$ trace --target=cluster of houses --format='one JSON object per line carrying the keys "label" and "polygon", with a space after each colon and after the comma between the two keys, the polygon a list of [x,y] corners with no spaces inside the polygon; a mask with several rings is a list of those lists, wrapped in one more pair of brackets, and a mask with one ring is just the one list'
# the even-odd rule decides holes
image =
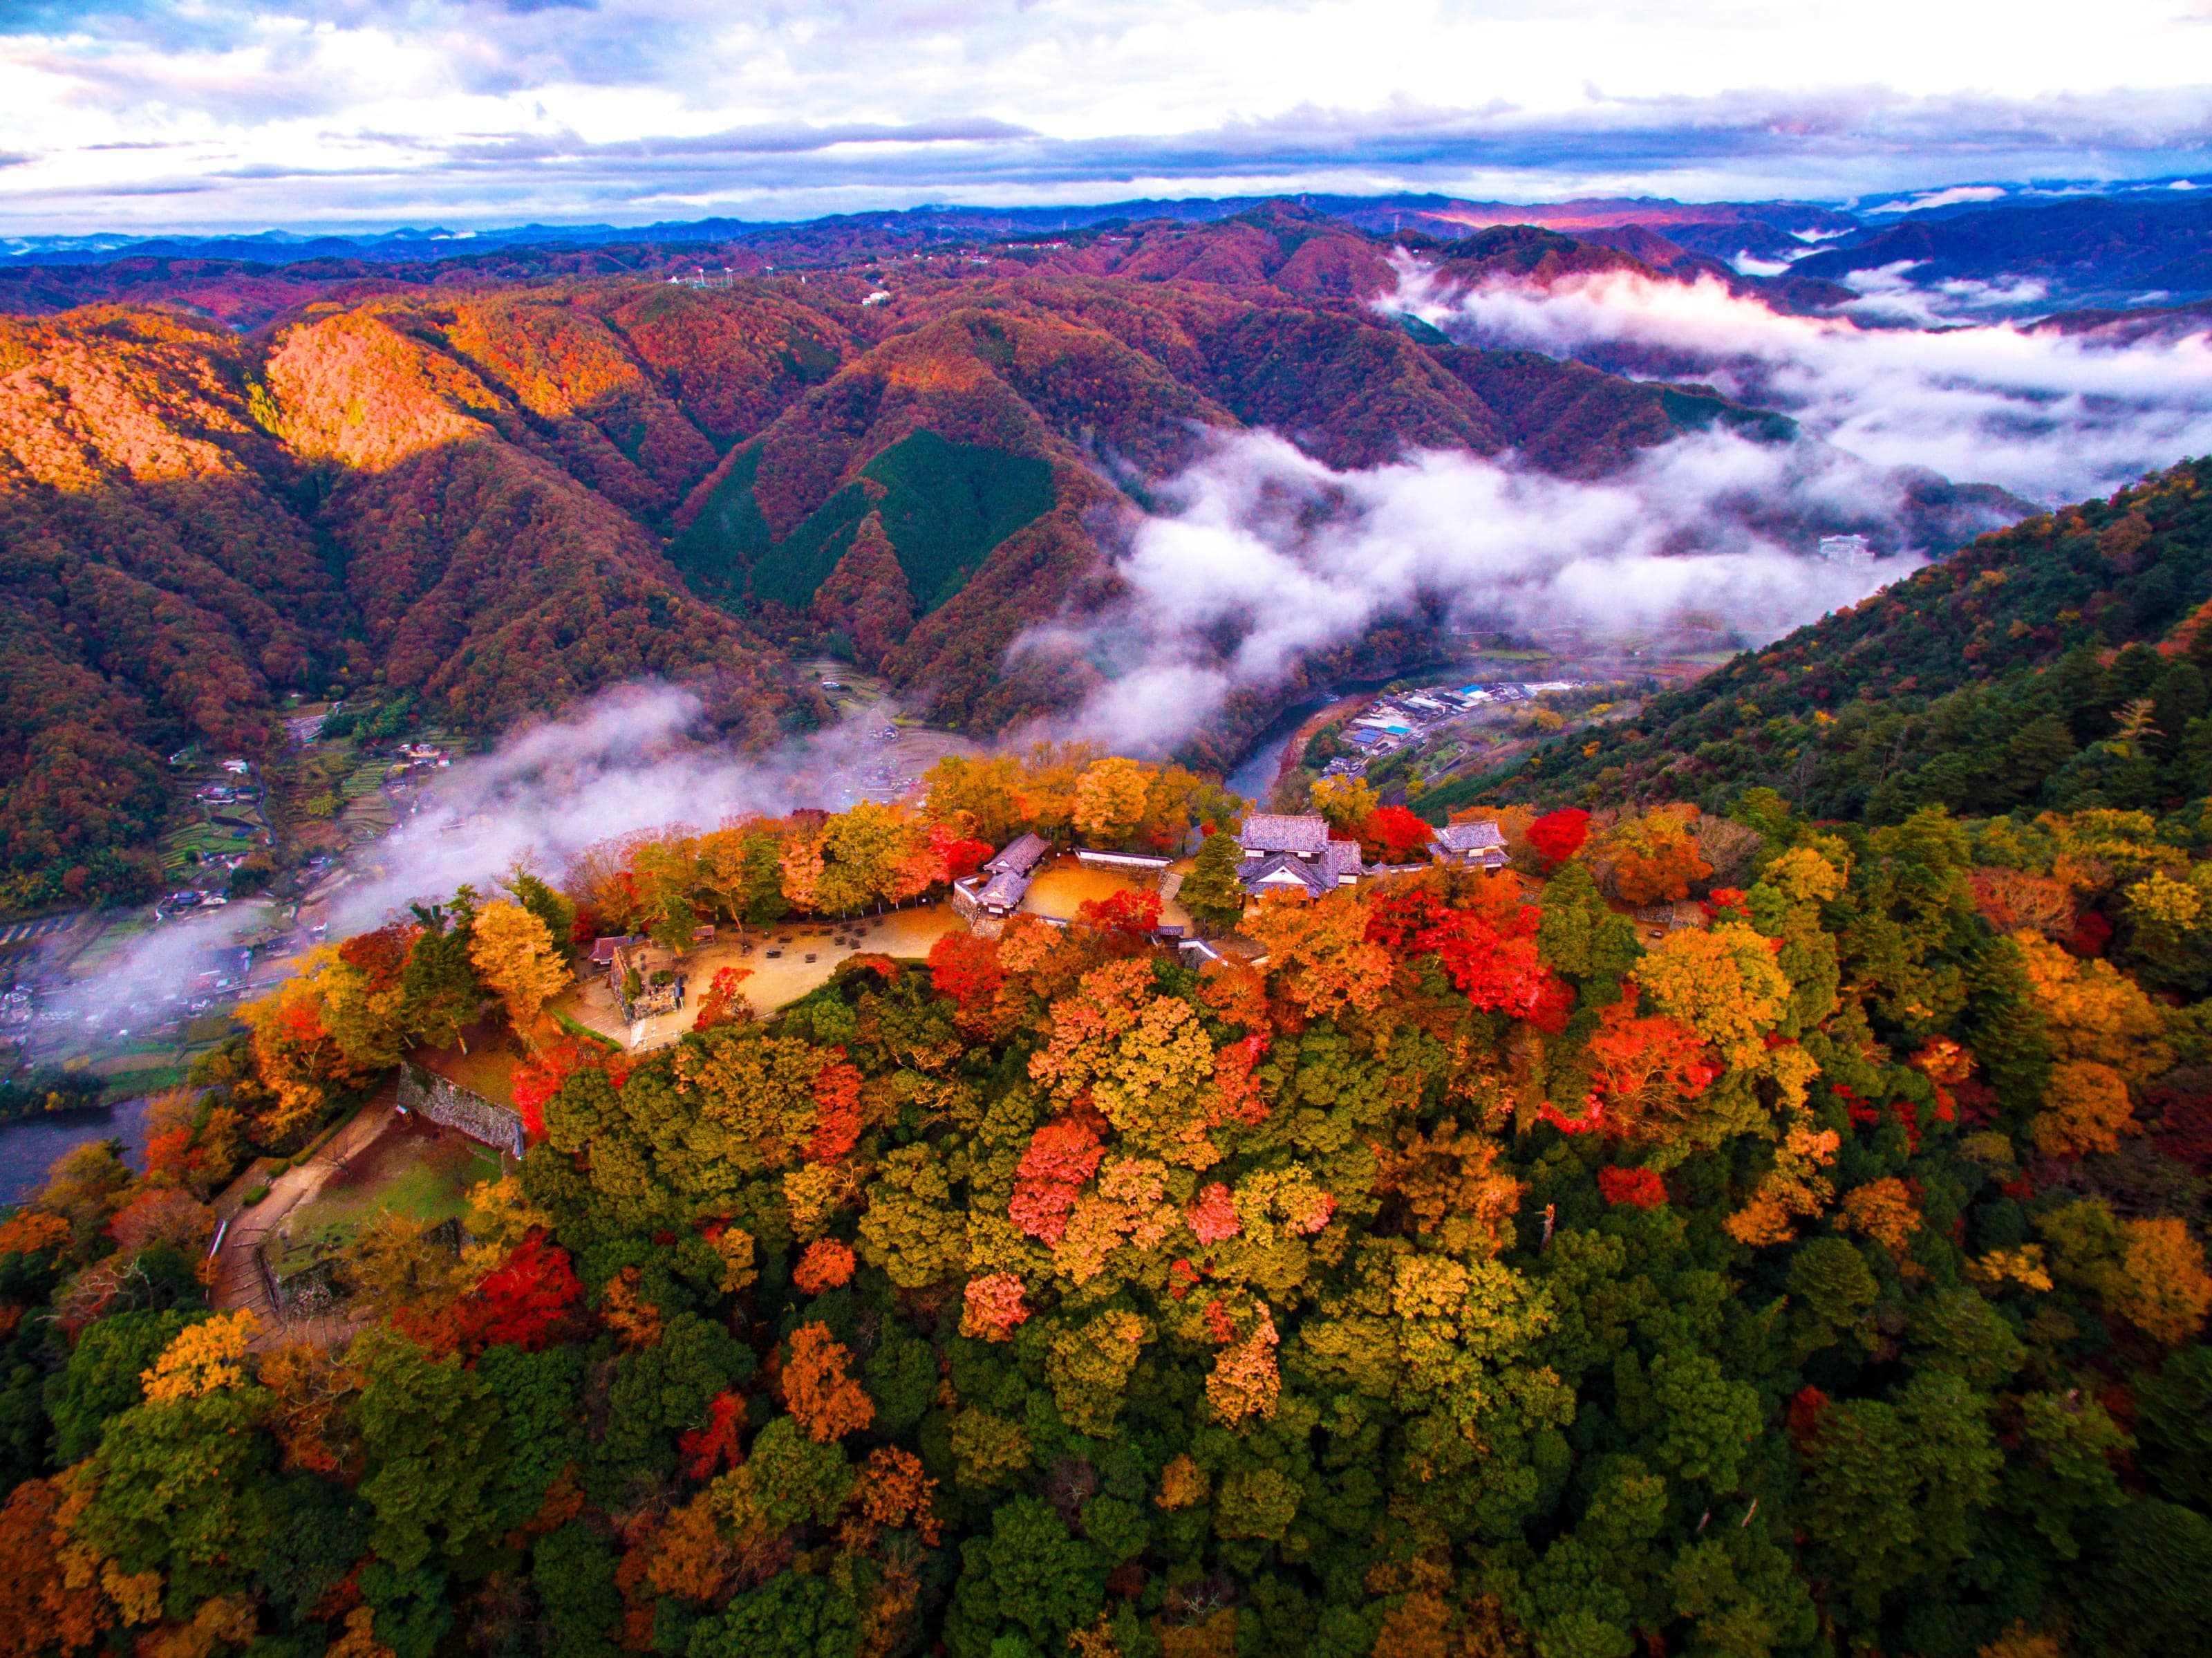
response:
{"label": "cluster of houses", "polygon": [[1341,741],[1356,753],[1331,761],[1323,775],[1355,776],[1363,774],[1368,763],[1419,741],[1447,722],[1485,706],[1530,701],[1543,693],[1577,688],[1577,682],[1565,680],[1535,682],[1476,682],[1453,688],[1435,686],[1379,697],[1350,717],[1341,735]]}
{"label": "cluster of houses", "polygon": [[[1330,838],[1327,820],[1318,816],[1253,814],[1237,834],[1243,856],[1237,870],[1247,897],[1296,890],[1315,899],[1338,887],[1353,885],[1363,877],[1407,873],[1424,866],[1366,864],[1357,842]],[[1449,825],[1437,831],[1427,847],[1432,862],[1495,869],[1503,868],[1509,856],[1504,837],[1494,820]]]}

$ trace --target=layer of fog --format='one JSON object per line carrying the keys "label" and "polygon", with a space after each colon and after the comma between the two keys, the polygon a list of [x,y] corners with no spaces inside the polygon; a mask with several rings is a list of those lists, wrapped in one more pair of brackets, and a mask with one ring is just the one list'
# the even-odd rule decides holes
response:
{"label": "layer of fog", "polygon": [[[1707,277],[1686,285],[1626,272],[1602,272],[1540,288],[1505,281],[1470,288],[1442,280],[1433,268],[1401,259],[1397,291],[1380,303],[1419,317],[1465,343],[1522,346],[1626,371],[1704,380],[1742,401],[1791,413],[1808,431],[1876,466],[1929,467],[1958,482],[1992,482],[2047,505],[2105,491],[2182,458],[2212,451],[2212,337],[2204,332],[2120,345],[2005,323],[1950,327],[1871,326],[1856,318],[1784,315]],[[1939,320],[1943,289],[1916,289],[1902,269],[1873,274],[1861,309],[1891,320]]]}
{"label": "layer of fog", "polygon": [[[1748,405],[1788,411],[1807,441],[1764,445],[1717,430],[1673,439],[1601,482],[1570,482],[1502,458],[1426,453],[1366,472],[1335,472],[1265,433],[1232,438],[1164,492],[1170,509],[1136,523],[1117,565],[1126,597],[1104,617],[1029,633],[1015,649],[1083,654],[1104,676],[1070,728],[1127,747],[1169,748],[1201,729],[1232,692],[1279,686],[1296,661],[1395,619],[1623,633],[1662,630],[1692,614],[1756,643],[1857,599],[1913,567],[1906,491],[1914,475],[1996,484],[2045,504],[2102,492],[2183,457],[2212,449],[2212,349],[2204,335],[2113,345],[2007,325],[1926,329],[1781,314],[1708,278],[1689,285],[1613,271],[1539,287],[1507,280],[1468,289],[1401,258],[1397,290],[1377,307],[1419,318],[1463,343],[1524,347],[1653,377],[1695,378]],[[1819,533],[1863,529],[1909,556],[1857,564],[1812,557]],[[1934,316],[1933,302],[1895,271],[1874,285],[1866,303]]]}
{"label": "layer of fog", "polygon": [[733,815],[783,814],[799,806],[844,807],[860,793],[854,778],[891,711],[884,705],[760,754],[748,754],[701,735],[702,701],[692,691],[666,684],[644,683],[605,691],[568,713],[511,735],[487,755],[459,761],[439,777],[396,832],[355,855],[347,880],[333,884],[328,898],[332,936],[374,924],[425,895],[450,893],[465,881],[487,892],[519,862],[552,879],[590,844],[673,823],[708,828]]}
{"label": "layer of fog", "polygon": [[[667,683],[642,683],[608,690],[564,715],[514,733],[485,755],[459,759],[424,786],[392,834],[345,853],[312,893],[333,941],[404,915],[413,903],[445,901],[465,882],[487,898],[501,895],[501,880],[520,865],[555,879],[586,846],[636,831],[683,823],[707,829],[733,815],[784,814],[803,805],[839,809],[860,797],[890,794],[869,767],[894,709],[884,704],[759,755],[743,753],[705,733],[698,695]],[[112,1038],[177,1018],[194,999],[227,1004],[248,986],[247,942],[272,927],[302,939],[272,901],[257,898],[163,922],[131,942],[92,977],[49,985],[36,1046],[49,1051],[80,1040],[88,1030]],[[267,962],[250,976],[257,991],[278,975]]]}
{"label": "layer of fog", "polygon": [[1232,692],[1279,684],[1301,656],[1350,641],[1384,620],[1621,633],[1659,631],[1689,619],[1760,639],[1861,597],[1915,565],[1910,556],[1859,565],[1802,556],[1779,523],[1895,524],[1902,506],[1897,484],[1817,445],[1764,444],[1714,431],[1653,448],[1624,472],[1601,482],[1573,482],[1504,460],[1433,451],[1371,470],[1335,472],[1269,433],[1237,435],[1163,491],[1176,509],[1138,522],[1116,566],[1126,595],[1104,618],[1030,633],[1016,651],[1079,651],[1107,678],[1068,726],[1074,733],[1129,749],[1170,749],[1202,728]]}

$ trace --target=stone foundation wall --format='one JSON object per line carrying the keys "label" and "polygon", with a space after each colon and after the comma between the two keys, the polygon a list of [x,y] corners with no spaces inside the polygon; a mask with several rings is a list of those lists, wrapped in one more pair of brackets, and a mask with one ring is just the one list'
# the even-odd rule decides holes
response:
{"label": "stone foundation wall", "polygon": [[398,1101],[404,1109],[455,1130],[520,1160],[526,1149],[521,1116],[412,1063],[402,1063],[398,1088]]}

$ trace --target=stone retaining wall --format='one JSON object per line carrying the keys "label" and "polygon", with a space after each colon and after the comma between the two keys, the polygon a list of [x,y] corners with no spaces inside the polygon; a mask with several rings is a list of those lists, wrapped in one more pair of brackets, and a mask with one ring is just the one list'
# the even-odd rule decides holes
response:
{"label": "stone retaining wall", "polygon": [[398,1087],[398,1102],[403,1108],[461,1132],[519,1160],[526,1151],[524,1126],[520,1114],[410,1062],[402,1062]]}

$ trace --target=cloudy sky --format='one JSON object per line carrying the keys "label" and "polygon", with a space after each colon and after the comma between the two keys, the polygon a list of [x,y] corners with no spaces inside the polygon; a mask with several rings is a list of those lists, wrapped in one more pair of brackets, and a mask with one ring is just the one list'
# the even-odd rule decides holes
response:
{"label": "cloudy sky", "polygon": [[2212,168],[2212,0],[1684,0],[1610,6],[1583,0],[764,0],[718,4],[669,0],[0,0],[0,232],[656,220],[723,213],[762,219],[931,202],[1036,203],[1265,192],[1419,189],[1510,199],[1613,192],[1834,198],[1975,180],[2149,178]]}

